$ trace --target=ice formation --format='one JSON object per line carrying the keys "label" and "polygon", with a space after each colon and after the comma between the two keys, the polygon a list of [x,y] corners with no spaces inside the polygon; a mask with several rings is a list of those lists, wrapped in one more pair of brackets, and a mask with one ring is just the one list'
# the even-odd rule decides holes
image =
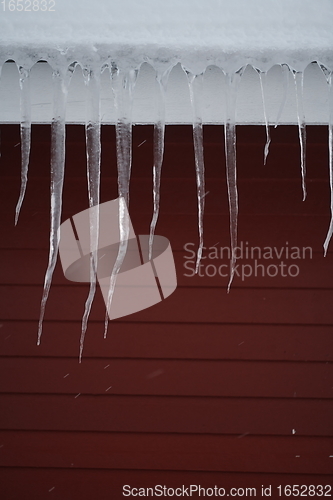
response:
{"label": "ice formation", "polygon": [[[326,254],[333,230],[333,109],[332,73],[333,65],[333,3],[329,0],[254,0],[210,0],[204,3],[200,0],[162,0],[112,0],[99,0],[98,7],[89,0],[57,0],[55,12],[4,12],[0,22],[0,70],[6,60],[14,60],[18,66],[21,91],[21,144],[22,162],[21,187],[15,218],[17,223],[27,184],[31,131],[30,70],[38,60],[48,61],[53,71],[54,94],[51,136],[51,218],[49,259],[42,298],[38,337],[40,343],[44,313],[57,258],[65,159],[66,100],[71,77],[77,64],[81,66],[86,84],[86,140],[89,207],[95,207],[90,220],[91,261],[90,288],[83,317],[80,350],[81,360],[87,323],[96,287],[96,279],[101,146],[100,139],[100,77],[102,71],[109,71],[116,109],[116,145],[118,176],[120,245],[110,280],[108,303],[111,303],[116,280],[126,254],[129,225],[126,208],[129,204],[132,151],[132,92],[142,63],[150,63],[156,73],[156,116],[154,127],[153,211],[150,229],[149,252],[151,257],[160,203],[160,189],[164,147],[166,88],[170,72],[177,63],[181,64],[187,76],[193,119],[193,135],[198,207],[198,233],[197,270],[202,254],[204,231],[203,224],[205,188],[202,108],[204,74],[208,66],[215,66],[223,72],[227,82],[225,96],[225,116],[219,121],[224,124],[226,174],[230,215],[230,237],[232,251],[237,245],[238,199],[236,161],[236,111],[237,91],[245,68],[249,64],[258,72],[261,90],[266,136],[264,164],[268,155],[270,139],[266,84],[267,71],[274,65],[281,65],[284,77],[284,94],[275,124],[278,125],[287,96],[291,74],[294,82],[297,108],[303,200],[306,196],[305,176],[306,125],[302,101],[304,69],[313,61],[317,62],[325,75],[330,92],[329,135],[329,165],[331,196],[331,222],[324,245]],[[228,290],[232,282],[236,263],[236,252],[232,252]],[[108,319],[106,314],[105,331],[106,336]]]}
{"label": "ice formation", "polygon": [[305,182],[306,174],[306,129],[304,112],[303,107],[303,86],[304,76],[303,72],[299,72],[293,71],[293,75],[294,79],[296,92],[297,114],[299,136],[301,155],[301,173],[302,179],[303,201],[306,199],[306,180]]}
{"label": "ice formation", "polygon": [[75,62],[66,67],[53,71],[54,93],[54,110],[51,131],[51,211],[50,234],[50,242],[49,259],[44,282],[44,288],[42,297],[41,308],[38,330],[38,338],[37,343],[40,344],[45,308],[49,293],[53,274],[57,262],[59,239],[59,229],[61,221],[62,203],[62,197],[64,178],[65,156],[65,122],[66,104],[70,80],[75,67]]}
{"label": "ice formation", "polygon": [[117,112],[116,127],[116,140],[117,162],[118,175],[119,213],[119,222],[120,242],[117,257],[111,274],[105,319],[104,337],[106,339],[109,319],[107,311],[110,309],[117,278],[126,255],[130,228],[130,223],[128,213],[125,206],[129,207],[129,196],[132,156],[132,94],[138,71],[139,70],[131,68],[125,71],[118,68],[115,64],[111,64],[111,73],[112,85],[115,97],[115,104]]}
{"label": "ice formation", "polygon": [[166,72],[161,71],[156,73],[156,80],[158,85],[158,89],[156,101],[157,119],[154,125],[154,153],[153,176],[153,214],[150,227],[149,246],[149,259],[152,259],[153,239],[158,218],[160,203],[160,188],[162,165],[163,161],[164,147],[165,121],[165,110],[166,104],[165,99],[166,87],[170,71],[170,67]]}
{"label": "ice formation", "polygon": [[89,208],[96,207],[89,212],[90,222],[90,288],[88,297],[86,301],[84,313],[82,321],[82,328],[80,342],[80,350],[79,359],[81,362],[85,335],[89,316],[96,289],[97,273],[97,255],[99,232],[99,214],[100,192],[100,165],[101,161],[100,120],[100,69],[94,70],[86,68],[83,71],[87,90],[87,101],[85,130],[86,138],[87,171]]}
{"label": "ice formation", "polygon": [[185,70],[188,80],[190,93],[190,97],[193,113],[193,136],[195,160],[196,179],[197,187],[198,211],[198,220],[199,242],[196,265],[196,273],[198,272],[202,255],[203,245],[203,223],[205,199],[205,180],[204,159],[203,136],[202,113],[203,89],[203,74],[195,75]]}
{"label": "ice formation", "polygon": [[322,66],[322,70],[326,77],[329,88],[329,126],[328,124],[329,132],[329,175],[330,181],[331,203],[331,218],[330,225],[328,231],[327,236],[324,243],[324,251],[326,255],[330,241],[332,237],[333,231],[333,100],[332,77],[332,71],[328,71],[326,67]]}
{"label": "ice formation", "polygon": [[27,184],[31,139],[31,113],[30,90],[30,71],[19,65],[20,83],[21,92],[20,99],[21,116],[20,125],[21,147],[21,186],[19,198],[16,208],[15,219],[15,225],[17,224],[21,208],[24,198]]}
{"label": "ice formation", "polygon": [[238,212],[237,172],[236,167],[236,109],[237,91],[243,71],[242,69],[230,75],[227,75],[224,130],[225,142],[225,155],[226,173],[228,193],[230,220],[231,261],[230,270],[230,277],[228,285],[229,292],[234,275],[236,263],[237,232]]}
{"label": "ice formation", "polygon": [[270,135],[269,126],[266,109],[266,104],[265,89],[267,85],[267,73],[257,70],[259,75],[260,85],[262,98],[263,108],[264,117],[266,133],[266,143],[264,149],[264,164],[266,164],[267,157],[269,152],[269,148],[271,140]]}

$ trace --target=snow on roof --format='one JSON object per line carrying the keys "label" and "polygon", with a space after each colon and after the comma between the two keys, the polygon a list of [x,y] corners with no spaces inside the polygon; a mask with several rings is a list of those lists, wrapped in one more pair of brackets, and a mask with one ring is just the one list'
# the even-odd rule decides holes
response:
{"label": "snow on roof", "polygon": [[[286,63],[300,72],[313,60],[319,61],[327,67],[333,68],[332,50],[333,46],[333,0],[121,0],[46,0],[35,3],[39,10],[18,11],[19,6],[29,5],[15,0],[5,0],[1,8],[6,7],[0,18],[0,60],[30,58],[31,62],[39,58],[56,59],[57,53],[82,62],[93,59],[101,61],[108,58],[127,60],[132,65],[147,61],[160,62],[181,61],[193,71],[200,72],[209,64],[216,64],[228,71],[234,71],[247,64],[251,64],[264,70],[276,64]],[[44,13],[41,8],[48,8]]]}

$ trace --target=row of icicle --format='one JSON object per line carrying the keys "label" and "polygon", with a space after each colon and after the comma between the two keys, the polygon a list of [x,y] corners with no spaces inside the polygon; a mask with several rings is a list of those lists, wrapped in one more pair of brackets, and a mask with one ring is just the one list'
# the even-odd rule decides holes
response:
{"label": "row of icicle", "polygon": [[[139,69],[122,71],[114,64],[109,64],[109,68],[116,109],[116,147],[118,178],[120,243],[116,260],[111,275],[105,319],[104,338],[107,334],[108,322],[108,311],[111,305],[117,277],[125,257],[129,232],[129,222],[128,211],[132,156],[132,112],[133,92]],[[82,68],[86,89],[86,121],[85,126],[89,207],[98,207],[90,212],[90,288],[83,315],[79,359],[81,363],[87,324],[96,289],[97,255],[99,228],[100,178],[101,145],[100,138],[101,122],[100,115],[100,77],[103,69]],[[68,90],[77,62],[62,70],[53,70],[54,95],[53,100],[53,117],[51,131],[51,218],[49,259],[44,283],[38,331],[38,345],[41,340],[44,313],[58,254],[58,232],[61,222],[62,198],[65,158],[65,118]],[[236,109],[237,91],[245,68],[241,68],[237,73],[226,74],[225,111],[224,124],[226,175],[230,217],[231,262],[228,292],[233,279],[236,262],[238,203],[236,162]],[[197,191],[199,244],[197,253],[196,268],[198,272],[203,248],[203,222],[205,199],[205,181],[202,114],[203,106],[203,74],[195,75],[183,68],[187,77],[193,116],[193,134]],[[165,97],[169,75],[172,67],[157,74],[156,114],[157,119],[154,125],[153,202],[153,214],[150,227],[149,248],[149,258],[152,258],[153,239],[159,214],[161,173],[163,160],[165,125]],[[17,224],[27,184],[31,136],[30,71],[18,65],[21,94],[21,119],[20,123],[21,145],[21,188],[15,215],[15,224]],[[300,157],[303,198],[306,199],[306,126],[303,107],[303,72],[297,72],[282,64],[284,83],[284,94],[276,121],[277,126],[286,102],[290,77],[292,75],[295,88],[301,159]],[[324,246],[325,256],[333,231],[333,108],[332,75],[324,66],[320,66],[326,78],[329,89],[329,170],[331,194],[331,220]],[[266,163],[270,142],[269,124],[266,111],[266,73],[256,69],[259,76],[266,132],[266,143],[264,149],[264,163]]]}

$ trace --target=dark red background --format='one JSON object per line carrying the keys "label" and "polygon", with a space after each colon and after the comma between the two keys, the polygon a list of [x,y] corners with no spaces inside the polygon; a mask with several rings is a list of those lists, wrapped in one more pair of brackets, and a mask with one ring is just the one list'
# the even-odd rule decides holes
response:
{"label": "dark red background", "polygon": [[[67,282],[58,263],[47,307],[41,347],[36,346],[38,317],[43,281],[48,258],[50,126],[34,126],[28,188],[18,226],[14,228],[14,213],[19,191],[20,165],[19,126],[1,126],[1,327],[0,498],[5,500],[74,499],[122,499],[122,485],[140,486],[198,484],[203,486],[244,487],[286,484],[331,484],[333,468],[333,374],[332,370],[333,350],[333,245],[325,259],[322,249],[330,218],[327,134],[326,127],[308,127],[308,199],[302,203],[298,136],[296,127],[284,126],[272,131],[272,143],[267,165],[263,166],[264,127],[238,127],[239,240],[252,246],[312,246],[313,258],[297,262],[301,269],[298,278],[256,278],[234,281],[230,294],[226,294],[227,278],[185,278],[183,244],[198,241],[195,174],[191,126],[167,126],[161,194],[161,211],[156,233],[170,238],[176,262],[179,287],[171,297],[154,307],[110,323],[107,341],[103,339],[104,304],[99,290],[91,314],[82,364],[78,363],[80,324],[89,285]],[[205,128],[206,190],[205,245],[229,246],[229,219],[224,167],[223,127],[209,125]],[[148,234],[152,211],[152,126],[134,127],[130,215],[137,234]],[[87,207],[84,127],[68,125],[63,220]],[[102,202],[117,198],[114,126],[102,128]]]}

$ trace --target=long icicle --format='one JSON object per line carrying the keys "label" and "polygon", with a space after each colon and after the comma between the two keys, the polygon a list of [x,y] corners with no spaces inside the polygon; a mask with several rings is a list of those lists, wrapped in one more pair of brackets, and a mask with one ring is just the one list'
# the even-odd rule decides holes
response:
{"label": "long icicle", "polygon": [[116,141],[119,203],[119,245],[117,257],[111,273],[109,286],[105,318],[104,339],[107,335],[109,318],[108,311],[110,311],[117,278],[126,255],[127,250],[130,224],[128,211],[129,203],[129,189],[131,172],[132,156],[132,95],[137,75],[137,70],[129,70],[125,72],[120,71],[118,68],[112,67],[111,72],[112,84],[114,92],[117,117],[116,124]]}
{"label": "long icicle", "polygon": [[327,79],[329,90],[329,123],[328,127],[329,131],[329,174],[330,182],[331,204],[331,218],[329,227],[327,235],[324,244],[324,255],[326,256],[331,238],[333,233],[333,100],[332,77],[332,71],[328,75],[325,67],[326,72],[322,67],[322,69]]}
{"label": "long icicle", "polygon": [[236,158],[236,110],[237,90],[243,72],[243,68],[233,74],[226,75],[226,107],[224,128],[225,144],[225,152],[226,174],[228,193],[230,220],[231,259],[230,277],[227,289],[228,293],[234,276],[236,263],[237,232],[238,216],[238,202],[237,181]]}
{"label": "long icicle", "polygon": [[20,85],[20,111],[21,115],[20,120],[21,154],[21,184],[20,193],[15,212],[15,226],[17,224],[27,185],[31,140],[31,109],[30,86],[30,71],[19,65]]}
{"label": "long icicle", "polygon": [[295,84],[296,102],[297,112],[298,130],[300,147],[301,163],[302,186],[303,196],[303,201],[305,201],[307,193],[306,192],[306,127],[304,111],[303,106],[303,95],[304,73],[300,72],[293,71],[294,82]]}
{"label": "long icicle", "polygon": [[118,179],[118,187],[119,195],[124,197],[128,208],[129,204],[129,189],[131,172],[132,160],[132,95],[137,75],[137,71],[131,70],[125,72],[117,70],[112,72],[112,81],[115,98],[115,103],[117,115],[116,124],[116,143],[117,157]]}
{"label": "long icicle", "polygon": [[165,120],[165,96],[167,83],[170,71],[157,73],[156,77],[157,85],[156,102],[157,120],[154,125],[154,153],[153,176],[153,214],[150,226],[149,243],[149,259],[152,259],[153,242],[156,226],[159,214],[160,202],[160,190],[161,174],[164,152]]}
{"label": "long icicle", "polygon": [[54,97],[53,95],[53,116],[51,128],[51,217],[49,258],[47,270],[45,276],[38,329],[38,336],[37,345],[40,345],[45,309],[50,289],[53,274],[57,259],[59,240],[59,229],[61,220],[62,204],[62,196],[64,176],[65,156],[65,118],[68,89],[71,78],[75,68],[76,62],[70,65],[65,74],[57,70],[53,70]]}
{"label": "long icicle", "polygon": [[188,79],[193,116],[193,134],[196,176],[197,189],[198,211],[199,244],[197,252],[196,269],[196,273],[198,273],[203,249],[203,224],[205,200],[205,171],[204,162],[203,139],[202,111],[203,91],[203,74],[194,75],[186,71]]}
{"label": "long icicle", "polygon": [[97,257],[99,233],[99,214],[100,192],[100,175],[101,147],[100,134],[101,130],[100,115],[100,72],[89,69],[84,69],[84,77],[87,93],[87,101],[85,130],[86,140],[87,172],[89,207],[95,210],[89,210],[90,234],[90,287],[88,296],[85,305],[85,309],[82,321],[82,326],[80,344],[79,362],[82,362],[82,357],[87,324],[96,290],[97,270]]}
{"label": "long icicle", "polygon": [[267,73],[265,72],[261,72],[258,68],[257,71],[259,76],[261,92],[262,101],[264,117],[266,133],[266,143],[264,149],[264,165],[266,165],[267,158],[269,151],[270,142],[271,142],[269,126],[266,108],[265,88],[266,89],[267,87]]}
{"label": "long icicle", "polygon": [[289,78],[290,70],[288,65],[284,64],[281,65],[281,66],[283,78],[283,96],[278,112],[274,128],[277,128],[283,111],[285,107],[288,95],[289,85]]}

